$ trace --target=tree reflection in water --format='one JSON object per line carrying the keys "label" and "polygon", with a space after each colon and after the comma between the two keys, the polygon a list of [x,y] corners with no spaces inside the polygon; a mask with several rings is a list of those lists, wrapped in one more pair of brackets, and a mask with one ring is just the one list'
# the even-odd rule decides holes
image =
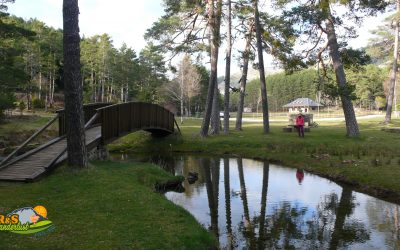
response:
{"label": "tree reflection in water", "polygon": [[232,226],[231,209],[230,188],[230,167],[229,160],[228,158],[224,158],[224,180],[225,200],[225,208],[226,220],[227,240],[227,247],[226,245],[227,250],[230,250],[234,248],[234,243],[233,239]]}
{"label": "tree reflection in water", "polygon": [[243,224],[239,227],[247,240],[247,247],[251,249],[254,249],[255,244],[254,226],[252,222],[251,224],[248,205],[247,196],[246,186],[245,181],[243,167],[243,162],[241,158],[238,158],[237,161],[238,170],[239,174],[240,185],[241,191],[240,195],[243,205],[244,215],[244,219]]}
{"label": "tree reflection in water", "polygon": [[347,186],[342,186],[342,192],[340,200],[336,210],[336,218],[333,231],[331,235],[331,241],[330,239],[329,249],[337,249],[340,245],[344,246],[350,243],[360,243],[364,242],[369,239],[369,234],[365,228],[364,223],[359,222],[351,220],[346,224],[345,222],[347,217],[348,219],[353,212],[355,207],[353,200],[352,192]]}
{"label": "tree reflection in water", "polygon": [[352,193],[347,187],[343,187],[340,200],[339,202],[335,193],[328,195],[324,199],[317,207],[316,213],[314,213],[310,216],[307,208],[294,205],[293,203],[285,201],[273,209],[271,214],[267,216],[265,243],[265,249],[336,249],[340,247],[345,247],[350,244],[362,243],[369,239],[369,233],[363,223],[355,220],[349,219],[355,206],[353,202]]}
{"label": "tree reflection in water", "polygon": [[[342,193],[339,201],[337,194],[333,193],[325,196],[323,200],[317,205],[315,211],[309,211],[310,209],[296,204],[290,201],[283,201],[276,205],[267,214],[267,199],[269,175],[269,163],[264,161],[263,170],[262,185],[259,214],[251,218],[249,208],[243,163],[242,159],[237,159],[238,175],[240,186],[240,196],[243,207],[243,218],[236,227],[246,242],[246,249],[297,249],[301,248],[316,249],[336,249],[340,247],[345,247],[349,244],[362,243],[369,239],[369,234],[362,222],[349,219],[353,212],[355,206],[352,195],[352,191],[345,186],[342,187]],[[219,161],[213,159],[206,161],[202,161],[211,217],[211,231],[218,237],[220,236],[218,226],[219,175],[220,169]],[[229,173],[229,160],[224,160],[225,215],[227,240],[225,248],[230,249],[235,248],[233,227],[231,217],[231,199]]]}
{"label": "tree reflection in water", "polygon": [[159,164],[169,171],[186,177],[190,171],[199,173],[198,180],[193,184],[184,181],[186,190],[184,194],[170,193],[165,195],[171,200],[184,207],[196,217],[202,225],[207,225],[220,241],[222,249],[332,249],[351,248],[366,249],[374,248],[379,249],[384,248],[395,249],[399,247],[400,237],[399,206],[368,196],[353,191],[346,186],[332,183],[315,176],[270,164],[266,162],[261,163],[256,161],[237,159],[222,159],[184,155],[164,158],[153,157],[151,161]]}
{"label": "tree reflection in water", "polygon": [[[213,159],[206,158],[208,159],[202,159],[202,165],[204,172],[203,171],[207,191],[208,203],[210,211],[211,221],[211,230],[216,236],[219,240],[218,217],[218,198],[219,190],[218,186],[219,182],[219,161],[217,162]],[[212,176],[211,174],[212,171]]]}
{"label": "tree reflection in water", "polygon": [[399,212],[399,206],[394,204],[387,204],[386,202],[378,200],[369,200],[367,204],[367,212],[370,223],[377,226],[381,232],[387,232],[385,239],[386,244],[390,246],[394,246],[394,249],[400,249],[400,235]]}
{"label": "tree reflection in water", "polygon": [[265,225],[267,197],[268,190],[269,172],[269,162],[265,161],[263,165],[263,178],[262,185],[261,204],[261,208],[259,222],[259,232],[258,249],[264,249],[265,247],[265,243],[267,239],[267,237],[265,233]]}

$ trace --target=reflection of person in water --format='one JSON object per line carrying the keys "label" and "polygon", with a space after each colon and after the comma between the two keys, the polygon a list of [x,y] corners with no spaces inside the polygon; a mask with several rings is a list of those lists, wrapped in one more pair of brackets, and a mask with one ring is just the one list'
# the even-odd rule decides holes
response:
{"label": "reflection of person in water", "polygon": [[300,184],[301,184],[304,178],[304,171],[300,169],[298,169],[296,173],[296,177],[299,183]]}

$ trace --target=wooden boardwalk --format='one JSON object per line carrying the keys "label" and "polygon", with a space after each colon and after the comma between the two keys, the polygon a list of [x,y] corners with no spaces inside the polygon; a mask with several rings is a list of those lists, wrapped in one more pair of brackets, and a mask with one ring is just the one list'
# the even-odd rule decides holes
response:
{"label": "wooden boardwalk", "polygon": [[[66,141],[65,137],[59,137],[51,141],[16,158],[0,168],[0,181],[32,181],[38,178],[53,167],[67,159],[66,146]],[[86,143],[89,149],[97,146],[101,138],[101,127],[97,126],[86,130]]]}
{"label": "wooden boardwalk", "polygon": [[[149,103],[132,102],[118,104],[102,103],[87,104],[83,107],[86,132],[86,144],[88,151],[99,145],[104,145],[126,134],[140,130],[144,130],[150,132],[154,136],[159,137],[168,135],[174,133],[174,124],[179,129],[174,117],[174,114],[161,106]],[[64,110],[58,110],[57,115],[22,144],[0,163],[0,181],[23,181],[27,182],[36,180],[50,170],[67,159],[66,146],[67,143],[65,137],[67,125]],[[18,156],[18,152],[48,127],[58,119],[59,137],[56,138],[22,155]]]}

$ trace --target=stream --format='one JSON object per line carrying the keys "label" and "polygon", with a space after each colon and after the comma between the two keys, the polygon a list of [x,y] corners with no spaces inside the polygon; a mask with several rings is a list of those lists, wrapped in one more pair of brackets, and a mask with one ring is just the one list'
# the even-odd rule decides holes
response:
{"label": "stream", "polygon": [[236,158],[224,158],[190,155],[148,156],[124,155],[112,155],[112,160],[125,161],[148,161],[156,164],[172,174],[185,176],[186,180],[182,184],[185,191],[164,193],[167,199],[186,209],[207,229],[217,236],[221,249],[398,249],[400,245],[400,224],[399,206],[355,191],[351,187],[336,183],[304,171],[255,160]]}

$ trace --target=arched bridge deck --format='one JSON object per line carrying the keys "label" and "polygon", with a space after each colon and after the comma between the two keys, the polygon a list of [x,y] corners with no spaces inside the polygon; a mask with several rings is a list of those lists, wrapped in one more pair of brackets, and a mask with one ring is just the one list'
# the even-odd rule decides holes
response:
{"label": "arched bridge deck", "polygon": [[[135,102],[129,102],[127,103],[117,104],[101,103],[84,105],[86,140],[86,147],[90,150],[100,145],[105,145],[118,138],[132,132],[143,130],[150,132],[156,137],[166,136],[174,132],[176,122],[173,113],[160,106],[154,104]],[[34,181],[40,177],[60,163],[67,159],[66,147],[67,143],[65,136],[67,125],[64,110],[59,110],[57,116],[36,133],[1,162],[0,167],[0,181]],[[58,119],[59,135],[58,137],[22,155],[16,156],[20,150],[37,136],[41,132]]]}

